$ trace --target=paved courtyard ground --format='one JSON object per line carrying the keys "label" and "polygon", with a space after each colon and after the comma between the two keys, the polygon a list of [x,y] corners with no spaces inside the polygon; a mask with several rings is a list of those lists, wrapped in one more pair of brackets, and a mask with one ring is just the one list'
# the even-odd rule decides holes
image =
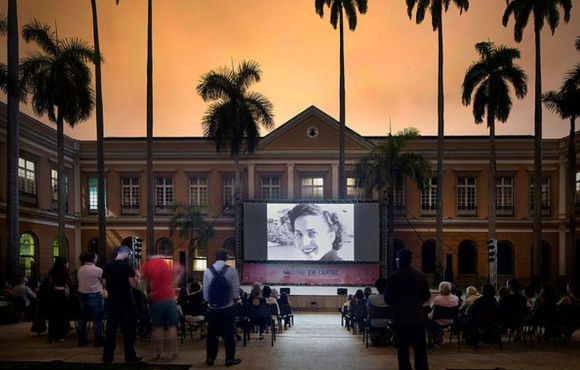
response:
{"label": "paved courtyard ground", "polygon": [[[253,340],[245,347],[238,341],[237,355],[243,362],[235,369],[275,370],[314,369],[344,370],[365,369],[397,369],[395,348],[389,347],[365,347],[361,336],[352,335],[341,326],[339,313],[296,313],[294,327],[279,335],[273,348],[268,339],[261,341]],[[501,368],[512,370],[556,369],[565,370],[580,370],[580,333],[576,332],[571,343],[560,345],[549,343],[535,344],[533,348],[526,347],[521,343],[505,344],[504,349],[499,350],[497,345],[482,345],[477,350],[465,345],[459,351],[456,345],[445,342],[441,348],[429,351],[430,369],[492,369]],[[0,362],[25,361],[61,361],[73,363],[98,363],[101,359],[101,350],[91,346],[76,347],[76,334],[71,333],[63,343],[47,344],[45,335],[37,336],[29,331],[30,322],[0,326]],[[205,361],[205,342],[196,335],[193,340],[188,338],[180,346],[180,357],[169,363],[188,365],[194,368],[207,368]],[[136,344],[137,354],[145,357],[145,362],[162,366],[163,362],[151,362],[152,344],[139,338]],[[122,362],[122,340],[119,336],[115,362]],[[224,366],[223,346],[213,368],[218,369]]]}

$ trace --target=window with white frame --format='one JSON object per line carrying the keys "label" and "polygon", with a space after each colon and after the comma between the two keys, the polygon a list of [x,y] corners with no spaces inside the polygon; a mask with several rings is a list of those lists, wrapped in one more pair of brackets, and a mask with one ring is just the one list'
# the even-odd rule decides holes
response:
{"label": "window with white frame", "polygon": [[436,213],[437,207],[437,177],[431,177],[427,182],[425,188],[422,192],[421,197],[421,211],[423,215],[431,215]]}
{"label": "window with white frame", "polygon": [[207,178],[198,176],[191,176],[189,183],[189,200],[191,206],[206,206],[208,203],[208,193]]}
{"label": "window with white frame", "polygon": [[496,179],[496,213],[499,215],[513,215],[514,209],[514,176],[498,176]]}
{"label": "window with white frame", "polygon": [[35,204],[37,200],[36,171],[36,163],[30,160],[20,157],[19,158],[19,166],[18,170],[19,184],[19,192],[22,200],[26,202],[33,203]]}
{"label": "window with white frame", "polygon": [[[551,211],[551,177],[547,176],[542,177],[541,192],[541,211],[542,215],[550,215]],[[534,202],[533,198],[534,190],[533,177],[530,180],[530,212],[533,213],[534,207]]]}
{"label": "window with white frame", "polygon": [[98,185],[98,181],[97,177],[89,177],[87,178],[88,208],[88,212],[92,214],[98,212],[98,191],[97,193]]}
{"label": "window with white frame", "polygon": [[[58,209],[58,171],[55,169],[51,169],[51,205],[52,209]],[[68,197],[69,189],[68,180],[68,176],[65,175],[65,210],[68,211]]]}
{"label": "window with white frame", "polygon": [[122,194],[122,202],[121,206],[124,213],[137,213],[140,207],[140,178],[137,176],[125,176],[121,178]]}
{"label": "window with white frame", "polygon": [[261,199],[280,199],[281,197],[280,176],[263,176],[261,179]]}
{"label": "window with white frame", "polygon": [[224,208],[228,208],[233,209],[234,203],[235,181],[235,180],[233,176],[224,176],[223,179],[223,202]]}
{"label": "window with white frame", "polygon": [[364,188],[357,185],[357,179],[354,177],[349,177],[345,180],[347,180],[346,194],[348,199],[363,199],[365,196]]}
{"label": "window with white frame", "polygon": [[477,212],[477,178],[474,176],[457,176],[457,210],[458,214],[463,215],[475,215]]}
{"label": "window with white frame", "polygon": [[159,176],[155,178],[156,190],[156,213],[168,213],[173,205],[174,193],[173,182],[173,178],[169,176]]}
{"label": "window with white frame", "polygon": [[301,197],[304,199],[323,199],[324,193],[324,181],[323,177],[302,177],[301,180]]}

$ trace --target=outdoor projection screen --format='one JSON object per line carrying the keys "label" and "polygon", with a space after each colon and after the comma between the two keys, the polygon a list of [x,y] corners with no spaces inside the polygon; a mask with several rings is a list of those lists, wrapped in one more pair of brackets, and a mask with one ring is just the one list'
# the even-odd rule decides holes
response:
{"label": "outdoor projection screen", "polygon": [[375,262],[379,260],[379,209],[377,203],[250,203],[244,203],[244,259],[251,261],[318,261],[323,262],[344,261],[348,262],[361,261]]}

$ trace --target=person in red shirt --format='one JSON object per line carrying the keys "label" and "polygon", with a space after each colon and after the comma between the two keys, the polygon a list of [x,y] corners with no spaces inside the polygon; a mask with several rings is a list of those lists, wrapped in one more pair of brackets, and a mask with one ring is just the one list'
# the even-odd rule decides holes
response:
{"label": "person in red shirt", "polygon": [[[150,304],[152,331],[152,338],[155,344],[156,353],[153,359],[156,360],[162,359],[167,360],[172,360],[177,357],[177,324],[178,324],[176,303],[174,291],[175,284],[179,276],[178,272],[174,271],[168,260],[164,260],[162,256],[157,255],[151,257],[149,261],[143,266],[143,277],[147,280],[150,293],[148,296]],[[164,343],[170,348],[165,348]]]}

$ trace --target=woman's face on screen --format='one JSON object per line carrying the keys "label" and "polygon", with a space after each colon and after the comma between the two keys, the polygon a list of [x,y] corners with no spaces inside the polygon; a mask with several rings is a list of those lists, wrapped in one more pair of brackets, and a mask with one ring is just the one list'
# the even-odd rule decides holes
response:
{"label": "woman's face on screen", "polygon": [[294,225],[294,230],[295,244],[302,253],[309,259],[319,259],[322,257],[332,249],[332,245],[335,239],[335,233],[330,227],[322,215],[307,215],[296,218]]}

